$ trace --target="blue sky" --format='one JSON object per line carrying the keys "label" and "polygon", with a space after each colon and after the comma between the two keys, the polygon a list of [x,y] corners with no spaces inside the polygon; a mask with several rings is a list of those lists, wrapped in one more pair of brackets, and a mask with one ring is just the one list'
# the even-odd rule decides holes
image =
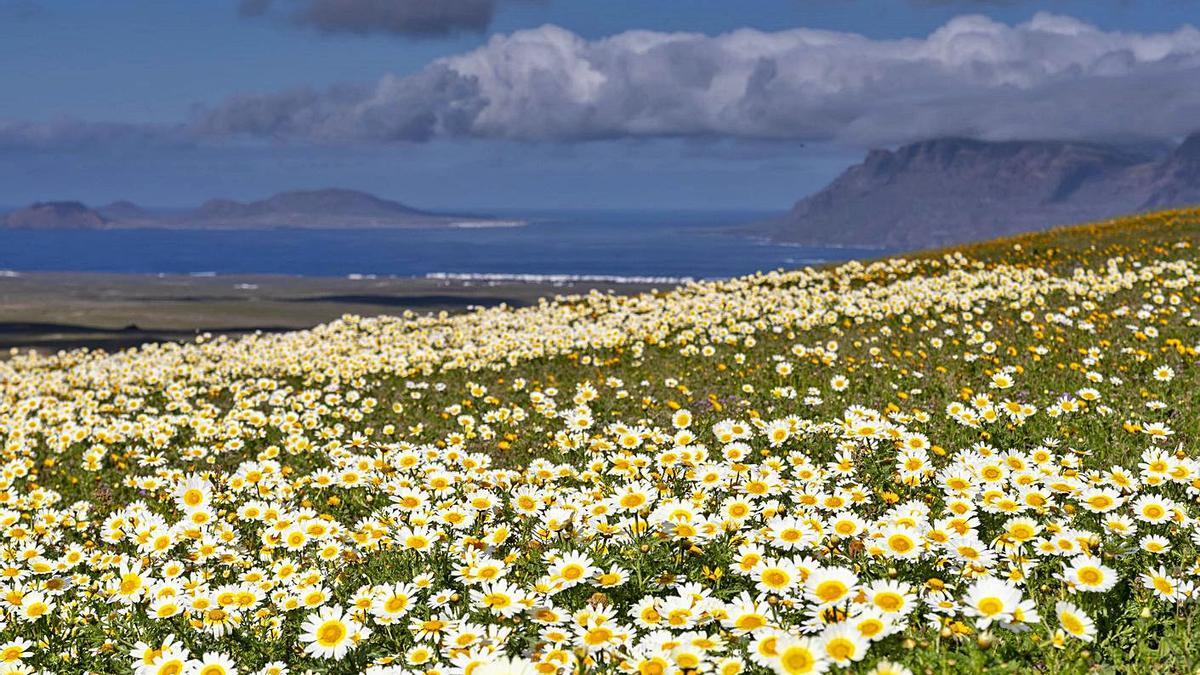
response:
{"label": "blue sky", "polygon": [[[36,199],[75,198],[97,203],[125,196],[150,205],[183,205],[216,196],[255,198],[281,189],[335,185],[365,189],[421,206],[445,208],[782,208],[826,182],[870,147],[907,140],[925,130],[901,119],[881,124],[878,111],[856,109],[853,121],[812,125],[795,121],[838,113],[847,105],[842,99],[823,107],[804,99],[792,113],[787,99],[771,99],[788,123],[713,119],[712,110],[678,111],[646,121],[614,119],[580,127],[579,116],[548,116],[546,123],[566,125],[542,136],[534,126],[475,118],[470,129],[412,136],[405,132],[368,130],[336,111],[337,121],[299,129],[296,119],[310,120],[313,110],[289,108],[286,127],[270,126],[231,113],[222,117],[219,134],[206,117],[202,132],[188,132],[186,142],[133,140],[62,143],[21,130],[0,151],[0,204],[22,204]],[[905,37],[920,41],[964,14],[982,14],[1009,27],[1029,22],[1040,10],[1085,22],[1103,34],[1166,35],[1181,45],[1167,72],[1160,62],[1122,66],[1125,79],[1153,78],[1184,88],[1192,71],[1191,37],[1177,32],[1200,12],[1195,0],[1057,2],[914,0],[671,0],[501,0],[487,29],[418,36],[381,30],[364,34],[330,31],[291,20],[310,0],[277,0],[261,16],[242,16],[236,2],[171,0],[52,1],[0,0],[0,123],[29,125],[106,122],[165,136],[235,99],[273,102],[275,93],[353,85],[383,91],[382,79],[419,79],[436,59],[478,52],[520,59],[524,51],[488,50],[489,40],[551,24],[588,46],[631,30],[718,35],[744,28],[757,28],[756,41],[797,28],[855,33],[879,45]],[[1022,127],[1020,112],[977,129],[961,121],[931,123],[930,133],[946,129],[983,135],[1054,134],[1057,128]],[[1175,116],[1150,123],[1153,137],[1174,138],[1193,102],[1187,99]],[[1095,136],[1135,134],[1144,126],[1130,114],[1095,127]],[[384,103],[402,110],[430,89],[414,86]],[[1028,58],[1038,69],[1061,58],[1037,53]],[[560,97],[533,101],[538,110],[555,107]],[[1021,80],[1019,87],[1034,93],[1045,82]],[[942,82],[932,92],[946,101],[952,93]],[[980,82],[955,80],[954,85],[974,92]],[[855,71],[838,72],[830,78],[855,77]]]}

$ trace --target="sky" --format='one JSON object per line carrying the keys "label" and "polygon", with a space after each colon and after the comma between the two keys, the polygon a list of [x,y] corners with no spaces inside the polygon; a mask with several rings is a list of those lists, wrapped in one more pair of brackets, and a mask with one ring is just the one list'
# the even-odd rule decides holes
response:
{"label": "sky", "polygon": [[872,149],[948,134],[988,139],[1045,138],[1113,142],[1174,142],[1200,124],[1200,0],[519,0],[0,0],[0,204],[17,205],[44,199],[78,199],[95,205],[122,198],[153,206],[183,206],[215,197],[255,200],[281,190],[334,186],[361,189],[425,208],[468,209],[781,209],[820,187]]}

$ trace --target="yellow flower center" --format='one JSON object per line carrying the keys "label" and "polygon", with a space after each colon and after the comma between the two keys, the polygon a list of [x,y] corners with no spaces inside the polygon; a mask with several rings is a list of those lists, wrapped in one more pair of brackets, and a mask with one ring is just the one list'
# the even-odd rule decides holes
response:
{"label": "yellow flower center", "polygon": [[735,622],[735,626],[741,630],[752,631],[765,625],[765,619],[759,615],[749,614],[738,618]]}
{"label": "yellow flower center", "polygon": [[886,612],[894,612],[900,609],[903,604],[903,598],[899,595],[894,593],[887,592],[876,595],[875,604]]}
{"label": "yellow flower center", "polygon": [[1085,628],[1083,623],[1078,617],[1071,613],[1064,612],[1060,618],[1061,625],[1070,633],[1075,635],[1079,635],[1085,633]]}
{"label": "yellow flower center", "polygon": [[604,626],[600,626],[588,630],[584,639],[586,644],[593,646],[607,643],[613,636],[612,630]]}
{"label": "yellow flower center", "polygon": [[977,607],[980,613],[988,617],[994,616],[1004,611],[1004,605],[1003,601],[995,597],[985,597],[979,601]]}
{"label": "yellow flower center", "polygon": [[857,625],[859,633],[865,637],[870,638],[882,632],[884,626],[882,622],[876,619],[866,619]]}
{"label": "yellow flower center", "polygon": [[836,580],[824,581],[816,587],[816,594],[823,602],[833,602],[844,596],[848,589],[842,582]]}
{"label": "yellow flower center", "polygon": [[806,647],[794,646],[786,649],[780,656],[780,663],[786,673],[793,674],[807,673],[812,671],[815,661],[812,654]]}
{"label": "yellow flower center", "polygon": [[347,629],[343,622],[339,620],[329,620],[322,624],[316,632],[317,642],[324,647],[333,647],[341,643],[347,634]]}
{"label": "yellow flower center", "polygon": [[777,569],[769,569],[763,572],[762,579],[763,583],[772,588],[780,588],[786,586],[790,580],[790,576],[784,571]]}
{"label": "yellow flower center", "polygon": [[855,652],[855,646],[853,642],[845,638],[835,638],[826,644],[826,651],[828,655],[836,661],[845,661],[851,659]]}
{"label": "yellow flower center", "polygon": [[141,586],[141,578],[135,574],[127,574],[122,577],[119,588],[121,594],[128,595],[137,591]]}

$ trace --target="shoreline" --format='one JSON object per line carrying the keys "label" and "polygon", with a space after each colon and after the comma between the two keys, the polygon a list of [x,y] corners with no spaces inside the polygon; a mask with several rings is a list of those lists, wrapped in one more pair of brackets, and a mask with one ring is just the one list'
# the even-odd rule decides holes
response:
{"label": "shoreline", "polygon": [[0,272],[0,358],[7,358],[10,348],[32,348],[40,352],[79,347],[118,349],[145,343],[188,340],[202,333],[234,335],[257,331],[276,332],[306,329],[351,314],[366,316],[465,312],[495,306],[521,307],[537,303],[538,298],[601,291],[627,295],[675,285],[664,278],[649,280],[621,277],[609,279],[575,279],[512,278],[500,279],[348,276],[338,277],[307,277],[273,274],[129,274],[94,272]]}
{"label": "shoreline", "polygon": [[104,271],[22,270],[0,269],[0,279],[19,279],[43,275],[49,276],[58,275],[160,279],[177,278],[235,280],[257,278],[268,279],[374,281],[427,281],[460,282],[467,286],[472,282],[483,282],[491,285],[507,283],[516,284],[559,286],[582,283],[627,284],[666,284],[677,285],[721,277],[618,275],[614,274],[500,273],[449,272],[432,272],[421,275],[404,275],[369,273],[351,273],[340,275],[310,275],[275,273],[225,273],[213,271],[171,272],[114,272]]}

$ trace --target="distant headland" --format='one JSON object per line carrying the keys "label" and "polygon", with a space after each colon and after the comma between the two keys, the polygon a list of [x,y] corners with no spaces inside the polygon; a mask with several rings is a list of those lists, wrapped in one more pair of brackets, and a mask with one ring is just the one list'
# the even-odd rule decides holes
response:
{"label": "distant headland", "polygon": [[117,201],[104,206],[92,207],[77,201],[55,201],[37,202],[1,216],[0,225],[11,228],[40,229],[259,229],[283,228],[304,229],[343,229],[516,226],[526,224],[519,220],[495,218],[487,215],[425,211],[363,192],[346,189],[325,189],[281,192],[263,200],[248,202],[219,199],[210,200],[195,208],[170,212],[145,208],[129,201]]}

